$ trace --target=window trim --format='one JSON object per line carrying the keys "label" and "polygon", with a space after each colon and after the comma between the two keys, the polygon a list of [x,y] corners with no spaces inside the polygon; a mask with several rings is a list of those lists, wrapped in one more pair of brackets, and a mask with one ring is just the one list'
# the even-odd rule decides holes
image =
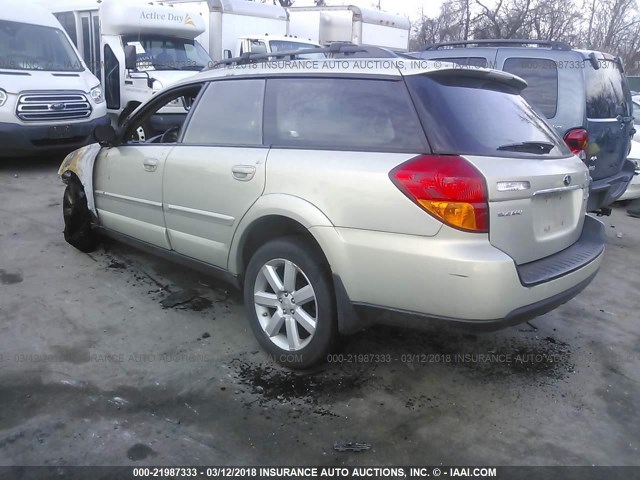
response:
{"label": "window trim", "polygon": [[[137,147],[139,146],[182,145],[181,141],[188,122],[203,93],[206,82],[201,81],[177,86],[169,89],[154,97],[146,104],[133,116],[128,118],[119,131],[118,142],[118,146],[133,146]],[[166,102],[165,97],[173,97],[176,92],[193,88],[199,85],[200,90],[191,108],[188,112],[177,138],[176,142],[166,143],[132,143],[125,140],[131,124],[137,123],[139,118],[146,118],[150,116],[149,111],[153,116],[153,111],[155,111],[158,105]]]}

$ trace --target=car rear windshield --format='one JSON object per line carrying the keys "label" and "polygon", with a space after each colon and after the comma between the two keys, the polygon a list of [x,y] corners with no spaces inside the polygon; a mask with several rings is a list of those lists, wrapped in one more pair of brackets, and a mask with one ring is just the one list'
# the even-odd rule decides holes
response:
{"label": "car rear windshield", "polygon": [[626,97],[628,90],[624,76],[616,62],[607,60],[598,60],[599,69],[594,69],[589,61],[585,61],[585,70],[587,101],[587,117],[596,119],[615,118],[619,115],[628,116],[629,114]]}
{"label": "car rear windshield", "polygon": [[508,157],[546,158],[567,156],[571,153],[565,143],[546,122],[513,87],[483,77],[454,74],[445,76],[428,74],[405,77],[424,125],[428,139],[435,153],[446,154],[461,154]]}

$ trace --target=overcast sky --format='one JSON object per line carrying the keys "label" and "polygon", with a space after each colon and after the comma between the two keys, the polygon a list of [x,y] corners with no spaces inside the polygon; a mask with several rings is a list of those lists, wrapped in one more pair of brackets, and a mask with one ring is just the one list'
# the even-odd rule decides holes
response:
{"label": "overcast sky", "polygon": [[[417,20],[420,16],[421,9],[424,8],[424,13],[431,16],[438,13],[440,5],[442,0],[380,0],[381,8],[387,12],[400,14],[408,16],[412,21]],[[345,0],[327,0],[327,4],[331,5],[355,4],[362,7],[369,6],[373,4],[377,4],[377,0],[355,0],[351,1]],[[313,0],[296,0],[294,5],[299,6],[313,5]]]}

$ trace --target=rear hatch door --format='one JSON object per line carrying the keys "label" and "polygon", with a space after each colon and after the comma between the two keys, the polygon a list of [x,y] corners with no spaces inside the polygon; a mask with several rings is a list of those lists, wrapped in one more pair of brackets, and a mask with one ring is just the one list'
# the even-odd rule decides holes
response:
{"label": "rear hatch door", "polygon": [[581,160],[572,154],[564,142],[542,116],[534,110],[520,94],[523,84],[509,74],[459,69],[453,72],[438,71],[426,74],[407,76],[406,80],[419,112],[432,150],[439,155],[459,155],[476,166],[486,179],[489,205],[489,239],[492,244],[512,257],[517,264],[523,264],[549,256],[570,246],[580,237],[584,221],[589,185],[588,171]]}
{"label": "rear hatch door", "polygon": [[[584,60],[584,66],[586,89],[586,103],[587,129],[589,136],[589,145],[587,155],[587,165],[594,180],[602,179],[615,175],[621,171],[630,148],[630,141],[633,134],[633,118],[631,98],[626,79],[621,68],[615,60],[607,60],[599,59],[594,61]],[[599,67],[594,68],[593,62]]]}

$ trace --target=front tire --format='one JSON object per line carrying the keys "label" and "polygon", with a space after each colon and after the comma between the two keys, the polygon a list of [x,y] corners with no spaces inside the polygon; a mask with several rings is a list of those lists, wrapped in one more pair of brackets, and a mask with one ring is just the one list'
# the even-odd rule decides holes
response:
{"label": "front tire", "polygon": [[248,265],[244,281],[244,297],[251,327],[258,341],[271,357],[282,365],[296,369],[305,369],[322,362],[335,346],[338,334],[336,308],[329,267],[318,249],[299,237],[286,237],[268,242],[256,251]]}
{"label": "front tire", "polygon": [[64,237],[67,242],[82,252],[87,253],[94,251],[98,244],[98,237],[93,228],[91,215],[87,206],[87,199],[83,188],[76,180],[70,180],[64,192],[63,201],[63,214],[65,226],[64,231]]}

